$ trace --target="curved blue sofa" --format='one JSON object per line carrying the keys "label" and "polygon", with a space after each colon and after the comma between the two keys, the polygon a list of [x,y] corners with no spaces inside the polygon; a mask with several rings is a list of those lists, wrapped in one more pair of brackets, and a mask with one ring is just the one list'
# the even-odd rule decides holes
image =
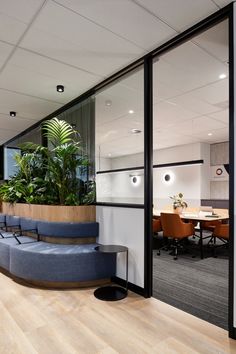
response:
{"label": "curved blue sofa", "polygon": [[[110,278],[115,275],[116,269],[116,256],[113,254],[105,254],[94,251],[98,243],[78,244],[62,244],[40,241],[41,236],[56,238],[81,238],[86,241],[86,238],[98,237],[99,233],[99,224],[95,222],[77,223],[55,222],[51,222],[20,217],[0,214],[0,227],[6,226],[7,231],[1,229],[0,248],[0,266],[15,276],[28,281],[37,282],[69,283],[73,282],[77,283],[97,281]],[[24,235],[28,231],[34,232],[38,236],[38,240]],[[14,232],[18,229],[17,234]]]}
{"label": "curved blue sofa", "polygon": [[32,243],[17,245],[13,245],[10,248],[10,273],[23,279],[31,280],[61,282],[76,282],[91,281],[101,279],[110,278],[115,272],[115,264],[113,255],[109,254],[105,255],[95,251],[96,244],[76,245],[53,244],[44,242],[36,242]]}

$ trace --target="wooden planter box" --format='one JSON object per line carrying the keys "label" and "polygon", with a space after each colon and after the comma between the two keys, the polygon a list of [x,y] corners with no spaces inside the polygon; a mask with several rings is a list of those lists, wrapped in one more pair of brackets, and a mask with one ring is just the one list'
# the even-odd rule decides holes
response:
{"label": "wooden planter box", "polygon": [[2,202],[2,213],[35,219],[60,222],[87,222],[96,221],[96,205],[71,206],[51,205],[24,204],[22,203],[9,204],[11,203]]}

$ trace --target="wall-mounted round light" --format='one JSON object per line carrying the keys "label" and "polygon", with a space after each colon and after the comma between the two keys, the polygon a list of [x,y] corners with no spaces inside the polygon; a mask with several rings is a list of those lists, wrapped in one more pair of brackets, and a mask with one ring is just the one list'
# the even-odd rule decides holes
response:
{"label": "wall-mounted round light", "polygon": [[136,186],[140,185],[141,180],[141,176],[135,175],[130,175],[131,180],[131,184],[134,186]]}
{"label": "wall-mounted round light", "polygon": [[131,133],[134,134],[139,134],[143,131],[142,130],[134,128],[135,129],[131,129]]}
{"label": "wall-mounted round light", "polygon": [[164,183],[167,184],[172,184],[174,182],[175,178],[175,176],[173,172],[171,171],[167,171],[164,173],[162,178]]}
{"label": "wall-mounted round light", "polygon": [[10,111],[10,116],[12,117],[16,117],[16,112],[14,111]]}
{"label": "wall-mounted round light", "polygon": [[61,93],[64,92],[64,86],[62,85],[57,85],[56,89],[58,90],[56,91]]}
{"label": "wall-mounted round light", "polygon": [[171,178],[172,177],[168,174],[165,174],[164,176],[164,180],[167,182],[169,182]]}

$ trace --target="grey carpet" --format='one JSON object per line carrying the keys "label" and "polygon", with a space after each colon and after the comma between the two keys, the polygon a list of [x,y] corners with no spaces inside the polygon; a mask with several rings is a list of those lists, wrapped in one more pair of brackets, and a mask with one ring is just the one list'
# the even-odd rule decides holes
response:
{"label": "grey carpet", "polygon": [[[225,329],[228,329],[228,255],[227,257],[228,249],[217,249],[218,258],[213,258],[206,248],[205,253],[206,258],[200,260],[197,246],[191,246],[188,254],[181,254],[176,262],[167,251],[162,251],[159,257],[155,249],[153,252],[153,296],[158,299],[173,306],[209,322]],[[192,258],[192,254],[196,254],[197,258]]]}

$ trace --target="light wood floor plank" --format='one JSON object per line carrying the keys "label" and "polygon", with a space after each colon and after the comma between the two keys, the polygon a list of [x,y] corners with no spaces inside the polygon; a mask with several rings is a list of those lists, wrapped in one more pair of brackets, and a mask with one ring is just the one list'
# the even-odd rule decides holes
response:
{"label": "light wood floor plank", "polygon": [[116,302],[106,302],[97,300],[93,294],[94,289],[66,290],[45,290],[25,287],[16,283],[6,276],[0,273],[0,354],[107,354],[179,354],[194,354],[198,353],[207,354],[236,354],[236,341],[230,340],[226,331],[194,317],[155,299],[145,299],[131,292],[126,299]]}

